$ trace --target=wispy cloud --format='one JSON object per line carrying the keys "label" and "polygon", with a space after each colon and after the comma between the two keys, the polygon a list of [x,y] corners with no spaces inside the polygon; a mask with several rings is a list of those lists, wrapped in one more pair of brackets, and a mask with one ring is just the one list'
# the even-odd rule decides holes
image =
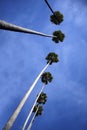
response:
{"label": "wispy cloud", "polygon": [[61,11],[62,9],[62,11],[65,15],[65,19],[76,24],[78,26],[82,26],[86,25],[87,21],[87,16],[86,18],[87,12],[87,5],[84,5],[80,3],[82,2],[78,1],[66,0],[68,1],[64,1],[60,2],[60,5],[57,0],[56,3],[55,1],[54,8],[58,8],[58,6]]}

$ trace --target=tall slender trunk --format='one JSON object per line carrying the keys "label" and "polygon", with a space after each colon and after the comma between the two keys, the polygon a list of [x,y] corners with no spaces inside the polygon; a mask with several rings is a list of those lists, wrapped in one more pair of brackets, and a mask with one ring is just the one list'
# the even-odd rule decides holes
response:
{"label": "tall slender trunk", "polygon": [[49,3],[48,4],[48,0],[45,0],[46,3],[49,8],[54,15],[54,12]]}
{"label": "tall slender trunk", "polygon": [[35,80],[34,82],[31,86],[26,93],[18,106],[11,117],[10,118],[3,129],[4,130],[10,130],[10,129],[15,121],[21,110],[29,96],[34,88],[37,82],[43,73],[48,67],[50,63],[50,61],[42,70]]}
{"label": "tall slender trunk", "polygon": [[36,104],[39,97],[43,90],[45,86],[46,85],[43,85],[37,97],[36,98],[36,99],[28,115],[26,119],[22,128],[22,130],[24,130],[25,129],[31,115]]}
{"label": "tall slender trunk", "polygon": [[38,35],[48,37],[54,37],[52,35],[48,35],[43,33],[32,30],[18,26],[15,25],[2,20],[0,20],[0,29],[5,30],[12,31],[25,33]]}
{"label": "tall slender trunk", "polygon": [[33,117],[32,118],[30,123],[27,129],[28,130],[30,130],[32,126],[36,116],[38,109],[38,107]]}

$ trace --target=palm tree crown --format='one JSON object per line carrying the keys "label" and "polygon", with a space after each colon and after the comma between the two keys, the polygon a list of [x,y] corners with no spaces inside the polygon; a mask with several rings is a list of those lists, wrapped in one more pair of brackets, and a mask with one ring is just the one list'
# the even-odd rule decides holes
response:
{"label": "palm tree crown", "polygon": [[59,43],[59,41],[62,42],[63,42],[63,41],[65,37],[64,33],[62,33],[59,29],[58,31],[54,31],[53,34],[53,38],[52,39],[55,43]]}
{"label": "palm tree crown", "polygon": [[51,66],[52,63],[59,62],[58,55],[56,53],[52,52],[50,53],[49,53],[45,59],[47,60],[47,64],[48,62]]}
{"label": "palm tree crown", "polygon": [[42,115],[43,107],[37,104],[34,108],[33,110],[34,114],[37,110],[36,116],[41,115]]}
{"label": "palm tree crown", "polygon": [[58,25],[62,22],[63,22],[64,18],[63,13],[62,15],[59,11],[55,11],[53,14],[53,15],[50,16],[50,21],[55,24]]}
{"label": "palm tree crown", "polygon": [[37,101],[39,104],[45,104],[47,100],[47,95],[43,92],[42,92],[39,97]]}
{"label": "palm tree crown", "polygon": [[41,81],[46,84],[48,84],[48,82],[51,82],[53,78],[50,72],[44,72],[41,77]]}
{"label": "palm tree crown", "polygon": [[48,7],[52,13],[53,15],[50,16],[50,18],[51,22],[52,22],[57,25],[61,23],[63,20],[63,14],[62,14],[58,11],[56,11],[54,12],[49,3],[48,0],[45,0],[46,3]]}

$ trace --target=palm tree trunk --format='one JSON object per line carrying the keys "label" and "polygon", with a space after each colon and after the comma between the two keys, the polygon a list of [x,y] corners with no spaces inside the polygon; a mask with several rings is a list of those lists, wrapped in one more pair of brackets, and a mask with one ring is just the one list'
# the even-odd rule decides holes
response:
{"label": "palm tree trunk", "polygon": [[20,32],[25,33],[38,35],[48,37],[54,37],[52,35],[48,35],[43,33],[32,30],[18,26],[15,25],[4,21],[2,20],[0,20],[0,29],[5,30],[17,32]]}
{"label": "palm tree trunk", "polygon": [[48,67],[50,63],[50,61],[42,70],[35,80],[34,82],[31,86],[26,93],[18,106],[13,114],[10,118],[7,123],[3,129],[4,130],[10,130],[10,129],[15,121],[17,117],[25,103],[31,93],[39,79],[43,73]]}
{"label": "palm tree trunk", "polygon": [[38,109],[38,107],[33,117],[32,118],[32,119],[27,129],[28,130],[30,130],[32,126],[36,116]]}
{"label": "palm tree trunk", "polygon": [[48,4],[48,0],[45,0],[46,3],[49,8],[54,15],[54,12],[49,3]]}
{"label": "palm tree trunk", "polygon": [[36,99],[28,115],[26,119],[22,128],[22,130],[24,130],[28,122],[31,115],[36,104],[39,97],[43,90],[45,86],[46,85],[43,85],[37,97],[36,98]]}

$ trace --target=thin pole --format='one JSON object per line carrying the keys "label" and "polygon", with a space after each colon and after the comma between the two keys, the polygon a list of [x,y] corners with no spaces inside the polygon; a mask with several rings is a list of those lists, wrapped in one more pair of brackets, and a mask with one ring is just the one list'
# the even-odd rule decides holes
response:
{"label": "thin pole", "polygon": [[46,3],[49,8],[54,15],[54,12],[49,3],[48,4],[48,0],[45,0]]}

